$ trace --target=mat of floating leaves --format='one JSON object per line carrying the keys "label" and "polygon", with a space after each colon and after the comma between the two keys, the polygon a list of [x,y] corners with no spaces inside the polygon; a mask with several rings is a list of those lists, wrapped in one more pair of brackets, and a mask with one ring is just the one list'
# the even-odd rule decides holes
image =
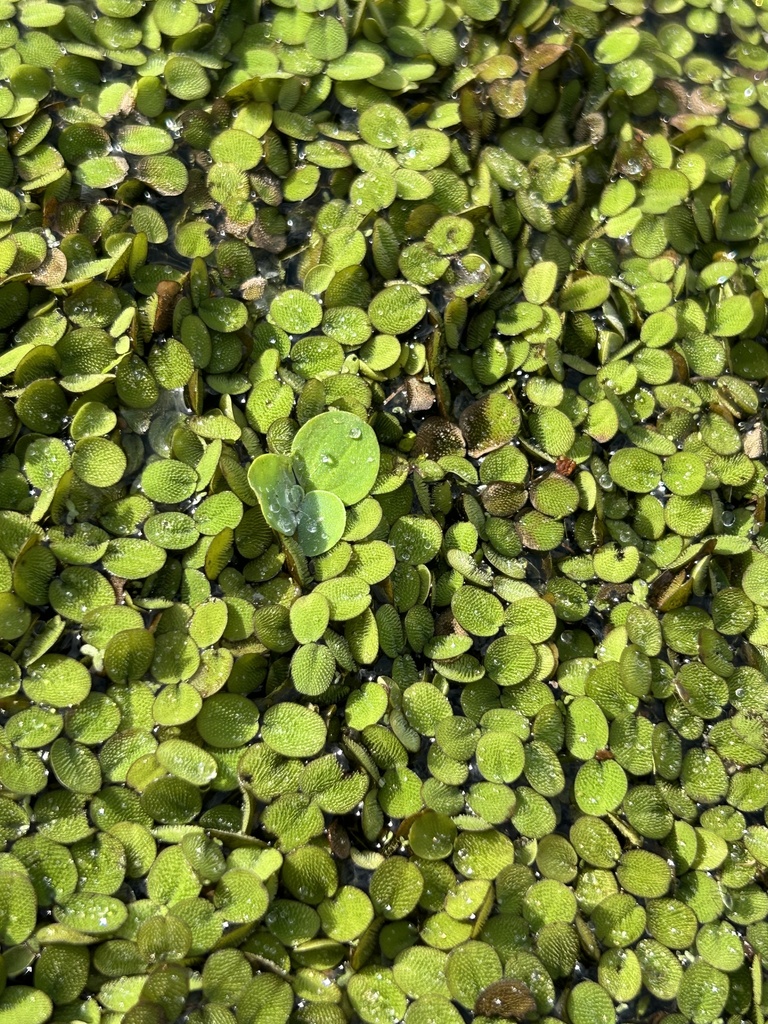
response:
{"label": "mat of floating leaves", "polygon": [[766,16],[757,0],[710,4],[515,0],[283,0],[279,3],[0,0],[0,1024],[456,1024],[475,1022],[763,1024],[768,1007],[762,981],[768,952],[768,533],[766,529],[768,180]]}

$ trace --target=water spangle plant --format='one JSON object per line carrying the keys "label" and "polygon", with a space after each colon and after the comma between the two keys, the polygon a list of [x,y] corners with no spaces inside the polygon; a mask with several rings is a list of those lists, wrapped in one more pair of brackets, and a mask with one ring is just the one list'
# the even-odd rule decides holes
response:
{"label": "water spangle plant", "polygon": [[768,944],[768,626],[767,435],[768,99],[767,13],[755,2],[547,0],[77,0],[0,0],[0,1024],[488,1024],[500,1020],[554,1024],[765,1024]]}

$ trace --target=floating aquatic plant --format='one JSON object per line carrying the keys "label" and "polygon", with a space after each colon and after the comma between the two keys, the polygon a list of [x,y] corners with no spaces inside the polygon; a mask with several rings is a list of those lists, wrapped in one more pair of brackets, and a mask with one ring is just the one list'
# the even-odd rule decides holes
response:
{"label": "floating aquatic plant", "polygon": [[757,1],[544,4],[503,0],[281,0],[281,4],[8,0],[0,21],[0,1024],[457,1024],[465,1022],[764,1024],[768,930],[768,534],[765,526],[768,249],[767,16]]}

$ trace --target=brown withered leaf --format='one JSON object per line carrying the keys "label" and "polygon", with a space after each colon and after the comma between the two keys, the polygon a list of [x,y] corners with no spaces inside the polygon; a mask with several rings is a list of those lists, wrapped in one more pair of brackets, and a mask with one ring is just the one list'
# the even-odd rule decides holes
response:
{"label": "brown withered leaf", "polygon": [[51,287],[60,284],[66,275],[68,266],[66,256],[60,249],[56,248],[49,251],[48,255],[43,263],[35,272],[30,279],[30,283],[34,285]]}
{"label": "brown withered leaf", "polygon": [[468,635],[455,618],[451,610],[447,609],[436,617],[435,622],[435,635],[440,636],[457,635],[464,636]]}
{"label": "brown withered leaf", "polygon": [[248,236],[256,245],[270,253],[277,254],[283,251],[287,245],[287,240],[285,236],[272,234],[263,222],[263,218],[254,222],[249,231]]}
{"label": "brown withered leaf", "polygon": [[596,146],[605,137],[606,131],[606,121],[604,115],[598,112],[594,112],[580,117],[576,124],[574,131],[574,138],[576,142],[588,142]]}
{"label": "brown withered leaf", "polygon": [[551,66],[570,49],[565,44],[541,43],[527,50],[523,55],[520,63],[522,71],[527,74]]}
{"label": "brown withered leaf", "polygon": [[282,187],[279,179],[267,169],[258,168],[250,173],[250,181],[253,189],[258,195],[267,205],[275,207],[279,206],[283,200],[283,196]]}
{"label": "brown withered leaf", "polygon": [[464,438],[458,426],[440,417],[430,417],[422,424],[417,433],[414,444],[410,454],[414,458],[420,455],[426,455],[435,460],[447,455],[464,455],[466,451]]}
{"label": "brown withered leaf", "polygon": [[718,96],[711,87],[700,87],[692,91],[689,96],[688,106],[691,113],[702,115],[716,115],[722,113],[726,107],[726,103],[725,99]]}
{"label": "brown withered leaf", "polygon": [[171,333],[173,318],[173,310],[181,290],[180,286],[176,281],[159,281],[156,287],[156,292],[158,300],[154,318],[153,329],[155,333],[166,334]]}
{"label": "brown withered leaf", "polygon": [[657,89],[665,91],[674,99],[677,104],[677,113],[681,114],[688,110],[688,93],[682,84],[671,79],[657,79],[655,85]]}
{"label": "brown withered leaf", "polygon": [[766,430],[762,423],[757,423],[750,429],[743,434],[743,446],[745,454],[751,459],[757,459],[761,457],[765,454],[767,446],[766,439]]}
{"label": "brown withered leaf", "polygon": [[409,378],[405,384],[405,388],[407,399],[407,407],[409,412],[421,412],[430,409],[435,403],[435,394],[431,386],[424,381],[417,378]]}
{"label": "brown withered leaf", "polygon": [[250,224],[245,222],[236,221],[227,216],[224,220],[223,227],[225,231],[233,237],[244,240],[248,237],[248,233],[250,229]]}
{"label": "brown withered leaf", "polygon": [[240,288],[242,297],[247,301],[256,301],[262,298],[265,292],[267,283],[264,277],[259,275],[248,279],[243,282]]}
{"label": "brown withered leaf", "polygon": [[576,462],[564,456],[562,456],[557,458],[555,466],[558,473],[565,477],[569,477],[573,474],[577,467]]}
{"label": "brown withered leaf", "polygon": [[60,204],[59,200],[54,196],[48,196],[44,199],[43,208],[43,227],[51,227],[55,225],[57,216],[57,212]]}
{"label": "brown withered leaf", "polygon": [[349,835],[347,831],[338,819],[333,819],[328,827],[327,832],[329,845],[334,855],[343,860],[349,857],[351,849],[351,843]]}
{"label": "brown withered leaf", "polygon": [[487,985],[479,994],[474,1005],[474,1014],[483,1016],[522,1021],[531,1014],[535,1013],[537,1008],[535,1000],[528,987],[521,980],[510,978],[505,978]]}
{"label": "brown withered leaf", "polygon": [[622,599],[626,599],[632,592],[632,586],[629,584],[620,584],[606,583],[599,588],[594,599],[596,603],[609,602],[617,602]]}

